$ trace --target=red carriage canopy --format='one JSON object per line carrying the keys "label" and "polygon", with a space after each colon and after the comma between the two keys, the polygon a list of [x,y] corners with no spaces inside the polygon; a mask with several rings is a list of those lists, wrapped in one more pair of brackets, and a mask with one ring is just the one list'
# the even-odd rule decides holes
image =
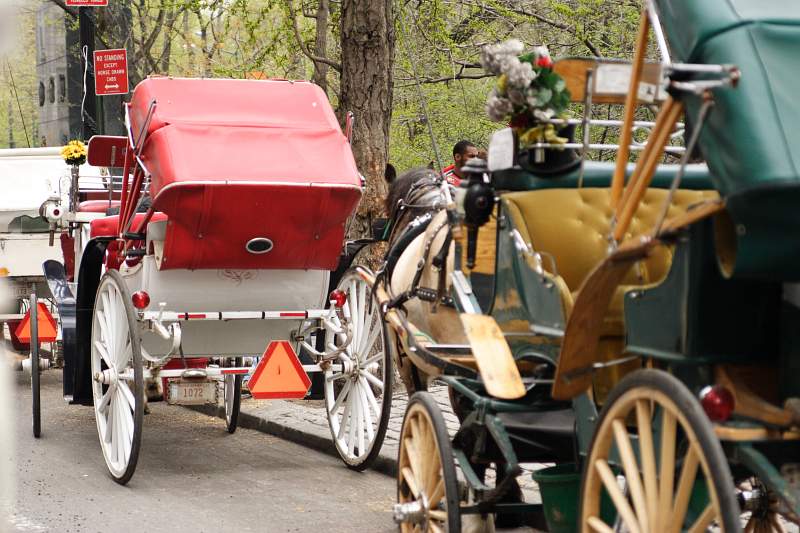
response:
{"label": "red carriage canopy", "polygon": [[[133,134],[138,136],[152,101],[156,102],[141,160],[152,176],[150,191],[155,209],[169,216],[160,268],[276,268],[335,269],[342,247],[345,223],[361,197],[361,181],[349,145],[340,128],[324,92],[314,84],[306,82],[205,79],[150,78],[137,85],[129,108]],[[274,246],[267,253],[254,253],[245,247],[253,239],[269,239]]]}

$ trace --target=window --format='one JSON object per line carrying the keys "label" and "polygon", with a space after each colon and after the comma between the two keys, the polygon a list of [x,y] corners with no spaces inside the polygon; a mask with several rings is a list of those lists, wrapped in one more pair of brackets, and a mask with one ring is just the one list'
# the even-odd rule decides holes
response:
{"label": "window", "polygon": [[54,77],[51,76],[49,80],[48,91],[48,99],[50,103],[55,103],[55,81]]}
{"label": "window", "polygon": [[59,102],[65,102],[67,93],[66,88],[66,79],[64,74],[59,74]]}
{"label": "window", "polygon": [[39,94],[39,105],[40,107],[44,106],[45,100],[45,88],[44,83],[40,81],[38,90]]}

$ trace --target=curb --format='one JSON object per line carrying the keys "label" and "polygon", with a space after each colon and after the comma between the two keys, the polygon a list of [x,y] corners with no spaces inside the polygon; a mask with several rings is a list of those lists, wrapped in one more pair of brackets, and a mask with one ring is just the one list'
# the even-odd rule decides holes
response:
{"label": "curb", "polygon": [[[273,421],[267,418],[241,410],[238,419],[238,427],[255,430],[267,434],[319,451],[334,457],[339,458],[331,436],[327,430],[323,436],[317,431],[310,429],[304,429]],[[385,446],[368,469],[376,471],[385,475],[394,477],[396,474],[397,458],[385,453]],[[200,405],[196,406],[183,406],[189,409],[214,417],[224,419],[225,415],[224,407],[217,405]]]}

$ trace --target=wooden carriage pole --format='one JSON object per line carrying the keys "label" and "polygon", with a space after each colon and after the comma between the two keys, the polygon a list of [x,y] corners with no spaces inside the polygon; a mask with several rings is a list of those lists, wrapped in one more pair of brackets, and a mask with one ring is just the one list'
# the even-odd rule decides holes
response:
{"label": "wooden carriage pole", "polygon": [[619,150],[611,186],[611,205],[612,209],[618,209],[624,183],[626,168],[630,152],[629,148],[632,140],[632,129],[636,105],[638,98],[638,89],[642,73],[647,45],[649,28],[649,20],[646,9],[643,9],[641,15],[629,88],[626,98]]}

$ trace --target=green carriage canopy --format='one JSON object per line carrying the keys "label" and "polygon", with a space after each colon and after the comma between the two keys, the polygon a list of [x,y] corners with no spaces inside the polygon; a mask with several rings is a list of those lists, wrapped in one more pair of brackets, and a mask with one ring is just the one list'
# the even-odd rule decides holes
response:
{"label": "green carriage canopy", "polygon": [[[800,280],[800,122],[800,2],[781,0],[656,0],[674,62],[736,65],[742,73],[737,88],[724,88],[715,91],[715,105],[700,136],[700,147],[709,167],[715,186],[725,198],[735,226],[737,246],[734,275],[789,280]],[[686,100],[688,120],[696,115],[700,99],[691,97]]]}

